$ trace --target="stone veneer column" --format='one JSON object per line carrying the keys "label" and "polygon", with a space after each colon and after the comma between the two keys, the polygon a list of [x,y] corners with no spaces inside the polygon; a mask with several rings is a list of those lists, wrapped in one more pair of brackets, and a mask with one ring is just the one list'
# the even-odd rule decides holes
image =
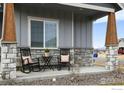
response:
{"label": "stone veneer column", "polygon": [[75,57],[74,55],[75,59],[75,63],[79,63],[81,67],[82,66],[91,66],[92,64],[92,59],[93,49],[91,48],[80,48],[78,49],[79,48],[75,49],[74,53],[75,51]]}
{"label": "stone veneer column", "polygon": [[118,58],[117,60],[118,51],[117,53],[118,48],[117,47],[109,46],[111,47],[107,47],[106,50],[106,54],[107,60],[105,68],[109,70],[114,70],[115,68],[118,64]]}
{"label": "stone veneer column", "polygon": [[92,64],[92,55],[93,49],[91,48],[76,48],[74,51],[74,64],[73,73],[77,73],[76,74],[80,73],[80,67],[83,66],[91,66]]}
{"label": "stone veneer column", "polygon": [[106,69],[114,70],[116,64],[117,66],[118,62],[117,58],[118,52],[117,51],[118,43],[118,39],[117,35],[116,22],[115,13],[109,13],[108,16],[107,30],[106,35],[106,43],[105,41],[106,51],[107,51],[106,54],[107,58]]}
{"label": "stone veneer column", "polygon": [[2,78],[5,79],[15,79],[16,77],[16,59],[17,49],[15,48],[17,48],[15,43],[2,43],[1,46],[1,66]]}

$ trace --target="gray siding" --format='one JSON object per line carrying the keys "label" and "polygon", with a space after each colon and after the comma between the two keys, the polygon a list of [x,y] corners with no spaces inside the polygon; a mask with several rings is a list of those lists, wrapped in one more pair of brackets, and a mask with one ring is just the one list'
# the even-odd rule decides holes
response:
{"label": "gray siding", "polygon": [[74,32],[74,47],[77,48],[92,48],[92,21],[89,21],[89,20],[85,18],[75,16],[77,17],[75,17]]}
{"label": "gray siding", "polygon": [[[47,18],[56,19],[59,21],[59,47],[62,48],[72,48],[72,14],[71,12],[59,11],[55,9],[50,9],[39,7],[35,8],[32,6],[33,7],[27,6],[29,7],[23,6],[15,6],[16,25],[16,29],[17,39],[18,46],[28,46],[28,16],[37,17]],[[87,20],[83,20],[83,19],[84,18],[79,17],[78,19],[78,16],[75,20],[74,31],[74,47],[81,48],[92,47],[92,27],[91,22],[87,23]],[[82,23],[80,23],[80,22],[82,19]]]}
{"label": "gray siding", "polygon": [[87,21],[87,45],[86,43],[87,47],[86,45],[87,48],[92,48],[92,39],[93,41],[92,36],[92,31],[93,33],[92,28],[92,22],[91,21]]}

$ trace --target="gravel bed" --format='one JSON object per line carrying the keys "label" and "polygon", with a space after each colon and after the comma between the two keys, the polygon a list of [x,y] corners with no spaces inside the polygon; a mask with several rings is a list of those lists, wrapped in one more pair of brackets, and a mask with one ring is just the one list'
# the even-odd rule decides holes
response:
{"label": "gravel bed", "polygon": [[73,74],[61,77],[58,77],[49,79],[45,79],[41,80],[39,79],[33,80],[35,79],[31,80],[32,79],[28,80],[4,80],[0,81],[0,85],[113,85],[113,83],[120,83],[124,82],[124,74],[122,73],[117,72],[113,71],[113,72],[100,73],[92,74],[81,74],[79,75]]}

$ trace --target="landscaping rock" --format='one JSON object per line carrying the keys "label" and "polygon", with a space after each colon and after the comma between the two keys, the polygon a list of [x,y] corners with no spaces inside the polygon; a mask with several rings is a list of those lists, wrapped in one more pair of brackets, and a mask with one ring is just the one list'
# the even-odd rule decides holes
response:
{"label": "landscaping rock", "polygon": [[124,82],[124,75],[123,73],[113,72],[108,72],[104,73],[100,73],[98,74],[99,73],[94,74],[96,73],[92,74],[82,74],[78,75],[74,74],[61,77],[56,77],[49,79],[43,79],[39,80],[41,79],[36,80],[38,79],[34,80],[35,79],[31,80],[32,79],[28,80],[30,79],[26,80],[28,79],[22,80],[6,80],[0,81],[0,85],[112,85],[116,83],[119,83],[117,84]]}

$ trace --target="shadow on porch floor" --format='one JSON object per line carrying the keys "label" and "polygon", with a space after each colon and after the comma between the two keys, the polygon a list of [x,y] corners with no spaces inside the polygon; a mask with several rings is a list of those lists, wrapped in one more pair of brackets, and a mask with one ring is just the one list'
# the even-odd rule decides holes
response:
{"label": "shadow on porch floor", "polygon": [[[56,70],[52,71],[54,70],[46,70],[43,72],[44,71],[38,72],[31,72],[30,74],[26,74],[19,71],[17,71],[17,79],[22,79],[20,80],[27,79],[47,79],[56,77],[60,77],[72,74],[73,73],[71,69],[69,72],[66,68],[66,70],[59,70],[61,71]],[[90,67],[80,67],[80,74],[88,74],[92,73],[90,74],[95,73],[99,73],[108,72],[111,70],[106,70],[105,67],[96,66],[92,66]]]}

